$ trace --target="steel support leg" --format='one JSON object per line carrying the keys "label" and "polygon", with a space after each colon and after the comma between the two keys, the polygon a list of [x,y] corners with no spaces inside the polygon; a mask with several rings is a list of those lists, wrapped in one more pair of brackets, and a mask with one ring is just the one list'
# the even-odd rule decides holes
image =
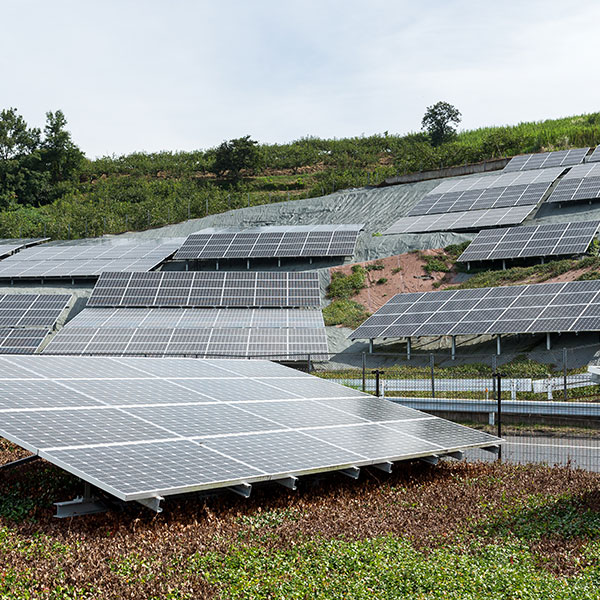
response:
{"label": "steel support leg", "polygon": [[547,350],[550,350],[551,348],[551,335],[548,331],[546,334],[546,346]]}
{"label": "steel support leg", "polygon": [[407,353],[407,360],[410,360],[411,358],[411,337],[408,337],[407,340],[406,355]]}
{"label": "steel support leg", "polygon": [[496,337],[496,354],[499,356],[501,353],[501,337],[499,333]]}
{"label": "steel support leg", "polygon": [[451,356],[452,360],[455,360],[456,352],[456,336],[452,335],[451,338]]}

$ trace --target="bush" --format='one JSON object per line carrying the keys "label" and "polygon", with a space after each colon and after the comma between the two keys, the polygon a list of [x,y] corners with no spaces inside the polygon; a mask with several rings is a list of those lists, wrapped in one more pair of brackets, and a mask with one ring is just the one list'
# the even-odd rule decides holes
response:
{"label": "bush", "polygon": [[377,284],[379,285],[384,284],[388,282],[388,279],[384,277],[383,277],[379,279],[378,279],[376,283]]}
{"label": "bush", "polygon": [[363,305],[351,300],[336,300],[322,310],[325,323],[326,326],[340,325],[354,329],[364,322],[370,315],[370,314]]}
{"label": "bush", "polygon": [[352,268],[352,274],[348,276],[341,272],[337,271],[332,274],[331,282],[328,288],[327,296],[330,298],[341,299],[348,299],[357,294],[359,290],[365,287],[366,271],[361,265],[354,265]]}
{"label": "bush", "polygon": [[438,272],[449,272],[450,270],[445,261],[436,257],[424,256],[426,264],[423,268],[427,273]]}

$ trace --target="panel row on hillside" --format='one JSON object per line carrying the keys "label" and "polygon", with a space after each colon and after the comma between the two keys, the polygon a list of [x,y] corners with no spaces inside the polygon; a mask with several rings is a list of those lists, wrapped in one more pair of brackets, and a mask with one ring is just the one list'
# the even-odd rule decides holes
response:
{"label": "panel row on hillside", "polygon": [[351,335],[351,339],[366,338],[393,338],[415,336],[457,335],[600,331],[600,281],[577,281],[573,282],[524,285],[507,287],[466,289],[396,295],[356,330]]}
{"label": "panel row on hillside", "polygon": [[84,310],[59,331],[44,352],[55,354],[168,355],[221,356],[260,356],[273,355],[279,358],[299,359],[311,354],[328,353],[327,338],[321,310],[281,309],[183,309],[177,308],[153,309],[120,308],[114,309],[90,308]]}
{"label": "panel row on hillside", "polygon": [[96,284],[87,305],[98,307],[116,307],[120,306],[141,307],[165,306],[194,307],[246,306],[250,307],[273,306],[287,307],[302,306],[320,306],[319,278],[316,272],[167,272],[145,273],[103,273]]}
{"label": "panel row on hillside", "polygon": [[49,238],[8,238],[6,239],[0,239],[0,258],[8,256],[14,253],[18,250],[39,244],[49,240]]}
{"label": "panel row on hillside", "polygon": [[181,245],[181,241],[167,241],[161,244],[154,241],[112,244],[92,242],[86,243],[52,243],[38,247],[26,248],[0,262],[0,278],[25,278],[78,277],[95,277],[105,271],[148,271],[156,267],[173,255]]}
{"label": "panel row on hillside", "polygon": [[590,147],[566,150],[522,155],[513,157],[504,169],[505,172],[519,171],[537,169],[543,169],[551,167],[579,165],[583,162],[590,149]]}
{"label": "panel row on hillside", "polygon": [[480,231],[459,258],[457,262],[484,261],[530,257],[537,257],[579,254],[585,253],[597,232],[600,225],[600,221],[589,222],[555,223],[534,226],[487,230]]}
{"label": "panel row on hillside", "polygon": [[497,226],[518,224],[524,221],[535,209],[535,205],[521,206],[483,210],[478,210],[406,217],[399,219],[383,233],[384,235],[406,233],[414,233],[434,231],[454,231],[478,229]]}
{"label": "panel row on hillside", "polygon": [[550,203],[562,203],[587,200],[592,200],[600,198],[600,163],[595,162],[576,166],[567,173],[561,180],[553,191],[547,201]]}
{"label": "panel row on hillside", "polygon": [[364,225],[347,224],[349,225],[277,226],[247,228],[216,228],[204,229],[189,236],[175,256],[175,260],[184,260],[268,258],[296,257],[349,256],[353,255],[358,235]]}
{"label": "panel row on hillside", "polygon": [[51,328],[67,305],[70,299],[70,295],[9,294],[0,296],[0,327],[28,327]]}

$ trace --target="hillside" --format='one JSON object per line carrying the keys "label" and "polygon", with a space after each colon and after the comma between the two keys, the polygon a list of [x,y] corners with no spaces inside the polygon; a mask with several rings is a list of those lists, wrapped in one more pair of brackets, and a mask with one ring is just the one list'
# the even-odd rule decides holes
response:
{"label": "hillside", "polygon": [[31,168],[36,156],[18,156],[1,164],[6,176],[0,175],[0,237],[48,235],[56,239],[76,238],[135,230],[142,230],[244,207],[275,203],[294,199],[322,197],[338,190],[375,185],[388,176],[468,163],[515,154],[596,144],[600,142],[600,113],[505,127],[493,127],[461,132],[450,142],[433,147],[425,134],[387,135],[328,140],[316,138],[305,138],[286,144],[263,144],[258,146],[259,161],[252,172],[242,171],[240,180],[214,176],[215,149],[192,152],[139,153],[118,157],[105,157],[95,160],[84,159],[63,176],[50,177],[48,173]]}

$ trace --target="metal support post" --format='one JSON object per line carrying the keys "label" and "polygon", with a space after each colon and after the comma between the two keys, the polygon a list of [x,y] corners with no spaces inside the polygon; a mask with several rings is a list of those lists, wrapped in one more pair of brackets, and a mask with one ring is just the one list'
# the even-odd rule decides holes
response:
{"label": "metal support post", "polygon": [[548,331],[546,334],[546,349],[549,350],[551,349],[551,335]]}
{"label": "metal support post", "polygon": [[502,261],[502,269],[505,270],[506,270],[506,262],[504,258]]}
{"label": "metal support post", "polygon": [[467,262],[467,271],[470,271],[470,262]]}
{"label": "metal support post", "polygon": [[366,392],[366,353],[362,351],[362,392]]}
{"label": "metal support post", "polygon": [[411,357],[411,337],[408,337],[407,340],[406,352],[407,356],[407,360],[410,361]]}
{"label": "metal support post", "polygon": [[373,352],[373,338],[370,338],[369,341],[369,353],[372,354]]}
{"label": "metal support post", "polygon": [[247,270],[250,270],[250,259],[247,259]]}
{"label": "metal support post", "polygon": [[456,337],[457,336],[453,335],[451,337],[451,359],[454,360],[455,360],[456,352]]}
{"label": "metal support post", "polygon": [[311,353],[307,354],[307,369],[308,373],[310,373],[312,372],[312,368]]}
{"label": "metal support post", "polygon": [[568,398],[567,377],[567,349],[563,347],[563,381],[564,395],[564,399],[566,402]]}
{"label": "metal support post", "polygon": [[218,271],[219,269],[219,262],[220,261],[216,260],[216,265],[215,270]]}
{"label": "metal support post", "polygon": [[[497,435],[500,439],[502,436],[502,399],[501,384],[502,374],[495,371],[494,376],[496,380],[497,398]],[[498,460],[502,460],[502,446],[499,446],[498,456]]]}
{"label": "metal support post", "polygon": [[384,374],[384,370],[376,369],[371,372],[375,375],[375,395],[380,398],[380,376]]}
{"label": "metal support post", "polygon": [[541,258],[541,264],[543,265],[545,262],[543,255]]}
{"label": "metal support post", "polygon": [[501,337],[499,333],[496,337],[496,354],[499,356],[501,353]]}
{"label": "metal support post", "polygon": [[206,215],[210,214],[209,213],[209,200],[207,196],[205,203],[206,205]]}
{"label": "metal support post", "polygon": [[432,398],[435,398],[435,380],[434,371],[435,363],[435,359],[433,354],[430,354],[430,363],[431,385],[431,392]]}

